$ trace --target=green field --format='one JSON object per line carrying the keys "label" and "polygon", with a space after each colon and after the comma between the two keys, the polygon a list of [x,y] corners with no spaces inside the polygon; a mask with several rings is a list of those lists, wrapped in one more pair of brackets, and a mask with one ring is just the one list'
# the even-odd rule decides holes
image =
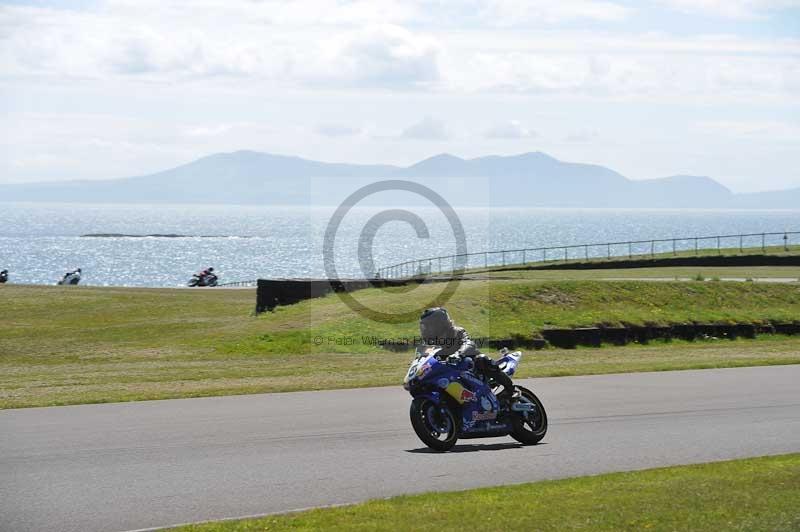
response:
{"label": "green field", "polygon": [[648,470],[447,493],[433,493],[372,501],[356,505],[314,510],[255,519],[184,526],[173,530],[185,532],[317,531],[429,530],[596,531],[752,531],[787,532],[800,530],[800,454],[789,455]]}
{"label": "green field", "polygon": [[[335,296],[307,301],[253,317],[254,290],[209,290],[20,286],[0,286],[0,300],[5,318],[0,334],[0,408],[232,394],[388,385],[399,385],[411,356],[410,352],[392,353],[364,339],[414,337],[417,323],[377,323],[355,314]],[[504,338],[513,335],[530,335],[544,327],[604,324],[661,324],[689,322],[788,321],[800,317],[800,284],[725,282],[570,281],[546,282],[533,278],[463,281],[447,305],[454,317],[476,337]],[[568,351],[553,349],[528,353],[521,367],[521,377],[800,363],[800,338],[763,337],[755,340],[654,343],[648,346],[609,347]],[[443,286],[429,283],[412,291],[367,289],[354,295],[366,305],[386,311],[410,311],[434,299]]]}

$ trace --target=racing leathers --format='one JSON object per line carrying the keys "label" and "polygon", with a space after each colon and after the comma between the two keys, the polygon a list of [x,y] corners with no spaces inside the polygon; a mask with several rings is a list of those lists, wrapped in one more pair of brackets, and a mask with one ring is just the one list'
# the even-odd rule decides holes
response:
{"label": "racing leathers", "polygon": [[512,381],[509,376],[504,373],[490,357],[481,353],[464,328],[456,326],[445,309],[440,307],[427,309],[420,317],[420,333],[424,344],[441,348],[440,356],[451,362],[457,362],[464,357],[472,359],[476,372],[492,379],[498,384],[502,386],[502,391],[497,395],[500,400],[510,399],[514,390]]}

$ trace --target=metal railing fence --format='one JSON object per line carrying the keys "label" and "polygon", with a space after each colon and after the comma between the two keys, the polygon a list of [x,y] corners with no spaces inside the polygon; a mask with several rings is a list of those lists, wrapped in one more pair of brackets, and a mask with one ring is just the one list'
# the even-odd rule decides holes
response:
{"label": "metal railing fence", "polygon": [[743,254],[746,250],[760,249],[764,253],[768,248],[781,247],[788,251],[789,245],[800,244],[800,231],[782,231],[742,234],[682,237],[589,244],[579,244],[487,251],[448,255],[412,260],[380,268],[376,273],[383,278],[409,278],[427,275],[449,273],[471,269],[492,268],[535,263],[549,263],[578,261],[628,259],[692,253],[697,256],[701,252],[716,251],[719,255],[734,249]]}

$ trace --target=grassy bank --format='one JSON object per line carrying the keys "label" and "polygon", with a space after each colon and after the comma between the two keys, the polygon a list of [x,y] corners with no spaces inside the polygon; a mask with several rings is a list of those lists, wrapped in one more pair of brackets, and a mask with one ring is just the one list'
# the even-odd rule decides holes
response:
{"label": "grassy bank", "polygon": [[[4,321],[0,334],[0,408],[264,392],[399,384],[411,354],[389,352],[372,343],[372,339],[414,337],[417,323],[389,324],[373,322],[352,312],[335,296],[304,302],[253,318],[254,295],[252,290],[179,290],[2,286],[0,292]],[[463,281],[447,306],[474,337],[502,338],[551,326],[583,326],[592,324],[710,322],[793,320],[800,316],[800,284],[664,282],[629,281],[611,282],[575,281],[545,282],[531,279]],[[764,338],[755,340],[659,344],[643,346],[529,353],[521,369],[521,377],[794,363],[800,363],[800,338]],[[411,292],[368,290],[355,294],[365,305],[387,311],[411,310],[436,297],[442,285],[424,285]]]}
{"label": "grassy bank", "polygon": [[295,530],[351,531],[356,530],[526,530],[549,531],[579,530],[728,531],[797,531],[800,526],[800,454],[658,469],[450,493],[438,493],[399,497],[356,505],[261,518],[181,527],[175,530],[182,532],[241,532]]}

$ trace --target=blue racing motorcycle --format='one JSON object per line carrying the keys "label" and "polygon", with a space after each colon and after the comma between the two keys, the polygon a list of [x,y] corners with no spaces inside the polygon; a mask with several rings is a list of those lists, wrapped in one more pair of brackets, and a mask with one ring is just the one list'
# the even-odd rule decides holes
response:
{"label": "blue racing motorcycle", "polygon": [[[410,409],[411,424],[418,437],[429,447],[438,451],[446,451],[452,448],[458,439],[509,436],[524,444],[536,444],[544,437],[547,430],[547,417],[543,405],[533,392],[516,384],[512,399],[500,402],[493,391],[497,386],[492,378],[475,374],[472,359],[466,358],[449,361],[437,355],[442,349],[427,347],[418,351],[404,379],[404,387],[413,397]],[[497,362],[499,369],[512,377],[523,353],[504,350],[500,352],[503,356]]]}

